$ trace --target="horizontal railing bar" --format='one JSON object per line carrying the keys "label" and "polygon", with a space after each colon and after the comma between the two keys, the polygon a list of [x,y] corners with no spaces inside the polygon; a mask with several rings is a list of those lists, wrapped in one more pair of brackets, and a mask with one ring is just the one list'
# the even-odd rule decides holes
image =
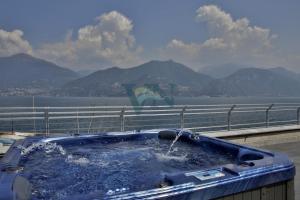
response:
{"label": "horizontal railing bar", "polygon": [[93,114],[106,113],[110,114],[111,113],[120,113],[120,111],[81,111],[75,112],[77,111],[74,111],[70,112],[48,112],[50,116],[51,114],[56,115],[60,115],[75,114]]}
{"label": "horizontal railing bar", "polygon": [[9,115],[40,115],[45,113],[43,112],[12,112],[8,113],[0,113],[0,116],[4,115],[2,116]]}
{"label": "horizontal railing bar", "polygon": [[281,108],[280,109],[282,108],[284,109],[287,108],[292,108],[297,109],[300,105],[298,106],[275,106],[271,109],[275,108],[274,109],[276,108],[277,109]]}
{"label": "horizontal railing bar", "polygon": [[[81,111],[75,112],[77,111],[73,111],[71,112],[49,112],[49,114],[53,114],[57,115],[59,114],[63,115],[70,114],[92,114],[96,113],[94,114],[103,113],[107,114],[114,113],[120,113],[120,111]],[[168,110],[144,110],[140,111],[130,110],[125,110],[126,113],[135,113],[139,114],[153,112],[179,112],[182,110],[180,109],[172,109]]]}
{"label": "horizontal railing bar", "polygon": [[248,110],[240,111],[242,110],[238,111],[233,110],[232,113],[247,113],[260,112],[266,112],[266,108],[265,110]]}
{"label": "horizontal railing bar", "polygon": [[222,113],[222,115],[218,115],[207,116],[207,115],[202,116],[200,115],[201,116],[196,115],[198,116],[193,115],[189,116],[185,116],[185,120],[203,120],[203,118],[208,119],[216,119],[220,118],[226,120],[226,115],[223,115],[225,113]]}
{"label": "horizontal railing bar", "polygon": [[[14,121],[14,125],[33,125],[33,123],[21,123],[18,121]],[[0,123],[1,127],[6,125],[7,126],[11,126],[11,121],[6,121],[5,125],[4,123],[2,124],[1,125]],[[36,126],[43,125],[44,125],[44,123],[39,121],[37,121]]]}
{"label": "horizontal railing bar", "polygon": [[295,112],[298,110],[292,109],[277,109],[279,110],[275,109],[271,109],[270,112],[274,112],[287,111],[295,111]]}
{"label": "horizontal railing bar", "polygon": [[[81,111],[75,112],[77,111],[73,111],[71,112],[48,112],[49,115],[53,114],[56,115],[76,114],[85,114],[111,113],[120,113],[120,111]],[[0,113],[0,117],[2,115],[40,115],[45,113],[43,112],[12,112],[10,113]],[[179,112],[182,110],[178,109],[173,109],[169,110],[144,110],[140,113],[145,112]],[[221,108],[219,109],[189,109],[185,112],[188,113],[190,112],[188,111],[199,111],[222,110],[228,110],[226,109]],[[266,111],[264,110],[242,110],[241,108],[237,108],[234,112],[247,112],[262,111]],[[271,111],[292,111],[292,109],[283,109],[279,110],[278,108],[275,108],[270,110]],[[129,112],[137,112],[134,110],[126,110],[127,114]],[[209,113],[213,113],[211,112],[206,112]]]}
{"label": "horizontal railing bar", "polygon": [[[189,104],[190,105],[185,105],[181,104],[183,105],[176,105],[168,106],[170,105],[152,106],[130,106],[126,105],[122,106],[123,105],[117,106],[89,106],[65,107],[64,106],[58,107],[49,107],[51,106],[43,107],[34,107],[35,110],[40,109],[86,109],[105,108],[112,108],[116,109],[123,108],[170,108],[187,107],[185,106],[192,107],[228,107],[226,106],[230,107],[233,105],[231,104],[203,104],[201,105],[197,104],[193,105]],[[256,104],[244,104],[240,103],[242,104],[235,104],[237,107],[242,106],[268,106],[271,105],[266,103]],[[0,107],[0,110],[15,109],[32,109],[33,107]],[[300,107],[300,103],[274,103],[275,107],[277,105],[299,105]]]}
{"label": "horizontal railing bar", "polygon": [[0,118],[0,121],[12,121],[25,120],[29,120],[40,119],[44,119],[44,117],[14,117],[12,118]]}
{"label": "horizontal railing bar", "polygon": [[[95,128],[91,128],[81,127],[83,128],[79,128],[79,130],[79,131],[86,130],[94,130],[109,129],[113,129],[117,127],[103,127]],[[69,131],[67,130],[77,131],[78,129],[78,128],[77,127],[73,127],[72,129],[54,128],[50,130],[55,131]]]}
{"label": "horizontal railing bar", "polygon": [[[261,121],[262,123],[266,123],[265,120],[258,120],[256,119],[256,120],[241,120],[242,122],[239,123],[260,123]],[[233,120],[233,122],[237,120]],[[233,124],[234,124],[234,123]]]}
{"label": "horizontal railing bar", "polygon": [[187,120],[189,121],[185,120],[185,122],[184,124],[205,124],[209,123],[212,124],[216,124],[220,122],[227,122],[227,119],[225,119],[223,120],[209,121],[201,121],[193,120],[195,121],[191,120]]}
{"label": "horizontal railing bar", "polygon": [[78,119],[76,118],[80,119],[95,118],[112,118],[121,117],[118,115],[102,115],[100,116],[61,116],[53,117],[49,117],[49,121],[51,119]]}
{"label": "horizontal railing bar", "polygon": [[142,113],[146,112],[144,113],[155,112],[179,112],[183,109],[165,109],[163,110],[143,110],[139,111],[133,110],[125,110],[126,113],[130,113],[128,112],[133,113]]}
{"label": "horizontal railing bar", "polygon": [[[59,122],[51,122],[50,120],[49,124],[52,125],[58,125],[69,124],[73,124],[78,122],[75,120],[73,121],[61,123]],[[106,123],[117,123],[118,121],[116,120],[114,121],[103,121],[97,122],[99,121],[93,121],[93,124]],[[89,124],[92,122],[88,121],[80,121],[80,124]]]}
{"label": "horizontal railing bar", "polygon": [[156,125],[149,125],[151,124],[145,125],[140,125],[132,126],[134,125],[130,126],[132,125],[129,126],[125,125],[125,127],[130,127],[128,128],[133,127],[142,127],[140,126],[145,127],[156,127],[169,126],[169,125],[174,126],[172,125],[178,126],[179,124],[180,123],[176,124],[164,124],[160,126]]}
{"label": "horizontal railing bar", "polygon": [[[32,127],[34,125],[32,124],[25,124],[19,125],[21,124],[15,124],[14,127]],[[8,127],[9,127],[9,126],[8,125]]]}
{"label": "horizontal railing bar", "polygon": [[128,117],[126,122],[128,123],[141,122],[145,122],[152,121],[150,122],[155,121],[173,121],[175,120],[171,118],[170,120],[170,118],[166,119],[147,119],[149,118],[145,119],[130,119]]}
{"label": "horizontal railing bar", "polygon": [[203,113],[199,112],[201,113],[185,113],[185,115],[202,115],[215,114],[227,114],[227,112],[207,112]]}
{"label": "horizontal railing bar", "polygon": [[215,108],[201,109],[187,108],[186,109],[186,113],[188,113],[190,111],[207,111],[222,110],[228,110],[228,108]]}
{"label": "horizontal railing bar", "polygon": [[233,110],[247,110],[245,111],[250,110],[261,110],[261,109],[265,110],[270,106],[268,105],[269,106],[259,107],[237,107]]}
{"label": "horizontal railing bar", "polygon": [[293,122],[297,122],[297,120],[289,120],[285,121],[271,121],[268,123],[272,124],[281,123]]}
{"label": "horizontal railing bar", "polygon": [[137,117],[150,116],[154,116],[152,117],[157,116],[172,116],[181,115],[178,113],[163,113],[159,114],[131,114],[133,115],[128,114],[130,115],[126,114],[125,113],[124,117]]}

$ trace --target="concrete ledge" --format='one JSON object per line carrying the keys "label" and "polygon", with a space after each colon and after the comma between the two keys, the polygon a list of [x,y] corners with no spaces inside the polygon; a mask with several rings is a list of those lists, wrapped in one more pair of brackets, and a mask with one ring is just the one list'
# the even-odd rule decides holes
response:
{"label": "concrete ledge", "polygon": [[271,133],[277,133],[291,131],[300,131],[300,125],[288,125],[286,126],[280,126],[264,128],[258,128],[244,129],[238,130],[224,131],[212,132],[208,132],[201,134],[203,135],[211,137],[224,138],[236,137],[245,136],[257,135]]}
{"label": "concrete ledge", "polygon": [[215,137],[228,140],[237,143],[244,145],[249,145],[259,147],[269,145],[287,143],[300,141],[300,126],[298,125],[289,125],[291,126],[286,126],[263,128],[258,128],[239,130],[227,131],[213,132],[209,132],[202,134],[209,137]]}

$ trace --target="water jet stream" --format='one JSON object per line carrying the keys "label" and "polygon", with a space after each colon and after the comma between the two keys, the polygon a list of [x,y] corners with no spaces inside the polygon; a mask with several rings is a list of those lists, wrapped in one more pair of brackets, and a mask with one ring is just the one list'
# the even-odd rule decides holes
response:
{"label": "water jet stream", "polygon": [[166,155],[169,155],[171,152],[173,147],[183,133],[184,130],[182,128],[182,131],[181,129],[179,133],[178,133],[170,146],[170,147]]}

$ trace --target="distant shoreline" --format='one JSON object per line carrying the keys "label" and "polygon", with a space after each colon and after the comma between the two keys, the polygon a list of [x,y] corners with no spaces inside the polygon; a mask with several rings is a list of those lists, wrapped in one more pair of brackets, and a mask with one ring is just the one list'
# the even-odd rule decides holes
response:
{"label": "distant shoreline", "polygon": [[[194,105],[225,104],[240,104],[255,103],[259,104],[280,103],[300,103],[300,97],[175,97],[174,105],[181,105],[190,104]],[[117,105],[121,106],[127,105],[131,105],[130,99],[127,97],[62,97],[40,96],[35,96],[35,106],[96,106]],[[0,96],[0,107],[25,106],[32,106],[32,96]],[[157,105],[161,105],[159,101]]]}

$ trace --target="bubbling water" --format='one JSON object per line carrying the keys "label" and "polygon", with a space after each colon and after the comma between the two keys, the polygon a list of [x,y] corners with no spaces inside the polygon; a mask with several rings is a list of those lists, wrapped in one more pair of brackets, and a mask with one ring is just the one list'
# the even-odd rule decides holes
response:
{"label": "bubbling water", "polygon": [[36,151],[45,151],[48,155],[48,153],[57,152],[58,152],[62,155],[66,155],[66,151],[64,149],[61,145],[57,145],[56,143],[44,142],[36,142],[38,143],[34,143],[27,147],[25,147],[21,145],[17,146],[21,151],[21,155],[23,156],[27,156],[32,153]]}
{"label": "bubbling water", "polygon": [[[165,178],[166,174],[181,173],[185,171],[197,170],[235,161],[233,157],[208,146],[204,143],[194,145],[183,142],[179,140],[184,131],[181,131],[174,140],[171,145],[169,140],[161,140],[155,137],[151,138],[143,138],[135,140],[126,140],[105,142],[105,140],[88,143],[68,145],[61,146],[54,143],[38,142],[27,147],[19,146],[25,159],[22,159],[20,164],[24,167],[22,174],[31,182],[33,190],[32,193],[33,199],[45,199],[54,200],[76,199],[77,195],[91,195],[95,193],[101,199],[108,196],[157,188],[161,182]],[[165,154],[169,151],[169,155]]]}
{"label": "bubbling water", "polygon": [[77,159],[73,157],[75,156],[71,155],[68,155],[66,159],[65,158],[65,162],[76,164],[81,166],[85,166],[90,164],[91,163],[89,159],[84,157],[81,157]]}

